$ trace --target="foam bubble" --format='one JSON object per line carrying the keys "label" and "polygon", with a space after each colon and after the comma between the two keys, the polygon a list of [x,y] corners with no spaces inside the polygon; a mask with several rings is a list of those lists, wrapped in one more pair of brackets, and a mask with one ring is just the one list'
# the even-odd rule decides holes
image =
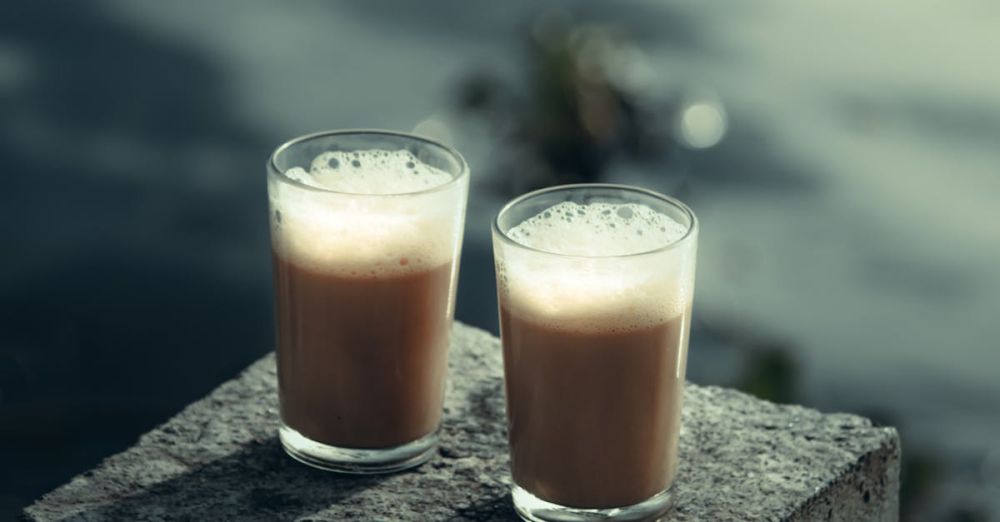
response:
{"label": "foam bubble", "polygon": [[401,197],[372,197],[372,195],[420,192],[450,182],[453,176],[421,162],[408,151],[367,150],[355,152],[324,152],[313,159],[308,171],[300,167],[293,167],[285,171],[285,176],[304,185],[330,191],[317,191],[272,179],[269,190],[272,213],[272,239],[276,251],[285,258],[318,271],[349,276],[386,276],[430,269],[451,261],[455,254],[456,236],[461,230],[461,217],[464,211],[464,184],[458,183],[453,188]]}
{"label": "foam bubble", "polygon": [[623,204],[601,203],[580,204],[573,202],[563,202],[553,206],[510,229],[507,235],[517,242],[536,249],[560,254],[586,256],[612,256],[632,254],[654,250],[675,242],[684,236],[686,228],[670,217],[644,205],[632,203]]}
{"label": "foam bubble", "polygon": [[694,247],[685,247],[654,252],[647,256],[613,257],[653,251],[676,242],[687,233],[686,228],[670,217],[642,204],[593,203],[584,205],[571,202],[564,202],[551,207],[511,229],[507,235],[517,242],[541,251],[580,257],[561,257],[514,249],[504,249],[498,261],[498,274],[501,299],[512,313],[553,328],[589,332],[629,331],[657,325],[683,314],[690,308],[694,277]]}
{"label": "foam bubble", "polygon": [[336,151],[323,152],[314,158],[308,171],[300,167],[293,167],[285,172],[286,176],[306,185],[316,188],[354,194],[392,194],[417,192],[443,185],[452,180],[452,176],[420,161],[408,150],[365,150],[352,152]]}

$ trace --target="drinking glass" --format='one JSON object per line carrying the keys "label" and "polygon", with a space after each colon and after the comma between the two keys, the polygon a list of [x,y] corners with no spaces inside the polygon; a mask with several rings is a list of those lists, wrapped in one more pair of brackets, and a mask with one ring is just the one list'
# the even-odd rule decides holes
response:
{"label": "drinking glass", "polygon": [[646,520],[662,515],[670,506],[678,461],[678,444],[694,282],[698,225],[692,210],[676,199],[636,187],[605,184],[577,184],[538,190],[514,199],[500,211],[492,226],[504,363],[514,507],[524,519],[541,521]]}
{"label": "drinking glass", "polygon": [[281,421],[278,437],[288,455],[313,467],[348,473],[378,473],[410,468],[430,459],[436,448],[444,398],[447,358],[468,189],[468,167],[454,149],[420,136],[384,131],[363,130],[322,132],[294,139],[276,148],[267,165],[276,317],[278,389]]}

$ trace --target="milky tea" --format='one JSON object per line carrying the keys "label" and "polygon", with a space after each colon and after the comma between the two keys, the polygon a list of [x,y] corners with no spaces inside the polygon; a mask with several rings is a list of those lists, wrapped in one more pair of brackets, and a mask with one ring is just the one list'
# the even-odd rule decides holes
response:
{"label": "milky tea", "polygon": [[453,183],[453,176],[421,162],[408,151],[363,150],[350,152],[325,152],[315,157],[308,171],[296,166],[285,171],[283,180],[271,184],[272,249],[277,321],[277,361],[281,420],[285,431],[318,443],[340,448],[373,449],[397,447],[433,434],[440,424],[444,396],[448,345],[454,305],[454,289],[467,186],[464,179]]}
{"label": "milky tea", "polygon": [[552,205],[503,232],[507,239],[495,241],[513,479],[516,486],[547,502],[575,508],[609,508],[635,505],[667,490],[675,475],[694,274],[694,248],[670,248],[683,240],[693,242],[694,230],[643,204],[565,201]]}

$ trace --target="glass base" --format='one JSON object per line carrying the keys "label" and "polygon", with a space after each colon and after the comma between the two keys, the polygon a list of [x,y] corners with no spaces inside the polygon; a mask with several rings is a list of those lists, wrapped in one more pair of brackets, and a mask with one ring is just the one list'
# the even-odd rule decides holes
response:
{"label": "glass base", "polygon": [[592,509],[568,507],[548,502],[537,497],[515,484],[512,488],[512,495],[514,507],[519,516],[526,521],[539,522],[579,522],[602,521],[644,521],[659,520],[671,508],[673,501],[672,487],[642,502],[628,506],[602,509]]}
{"label": "glass base", "polygon": [[394,472],[415,467],[429,460],[434,454],[437,448],[439,436],[437,430],[417,440],[396,447],[377,449],[360,449],[336,447],[311,440],[282,422],[279,428],[279,439],[286,453],[294,459],[304,464],[327,471],[350,474],[378,474]]}

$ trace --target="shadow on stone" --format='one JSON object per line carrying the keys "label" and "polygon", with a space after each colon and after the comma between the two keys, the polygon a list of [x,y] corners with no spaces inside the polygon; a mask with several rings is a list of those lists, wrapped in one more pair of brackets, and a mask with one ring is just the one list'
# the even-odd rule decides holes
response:
{"label": "shadow on stone", "polygon": [[449,519],[449,522],[468,521],[486,522],[489,521],[501,521],[518,520],[517,515],[514,510],[511,497],[508,493],[504,495],[481,501],[464,508],[458,508],[456,516]]}
{"label": "shadow on stone", "polygon": [[126,497],[107,505],[71,516],[69,520],[145,520],[166,518],[180,520],[233,519],[248,520],[293,519],[320,512],[355,495],[377,486],[387,476],[357,476],[339,475],[314,469],[293,461],[284,453],[276,437],[261,443],[250,444],[243,450],[148,488],[142,494]]}

